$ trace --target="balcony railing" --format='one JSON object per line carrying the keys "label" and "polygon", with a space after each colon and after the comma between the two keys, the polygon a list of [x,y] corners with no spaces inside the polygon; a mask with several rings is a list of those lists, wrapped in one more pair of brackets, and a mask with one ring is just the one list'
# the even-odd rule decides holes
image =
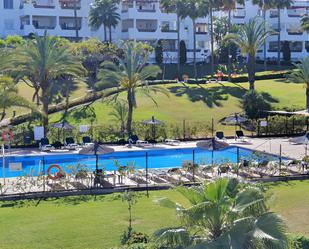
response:
{"label": "balcony railing", "polygon": [[139,32],[156,32],[157,29],[155,28],[137,28]]}
{"label": "balcony railing", "polygon": [[55,29],[56,26],[50,26],[42,25],[38,24],[40,25],[33,25],[35,29],[43,29],[46,30],[44,29],[52,30],[50,29]]}
{"label": "balcony railing", "polygon": [[170,33],[176,33],[177,31],[177,29],[172,29],[168,27],[161,27],[161,32]]}
{"label": "balcony railing", "polygon": [[278,18],[279,14],[278,16],[279,12],[276,10],[274,11],[270,11],[270,18]]}
{"label": "balcony railing", "polygon": [[55,8],[55,5],[45,4],[35,3],[33,4],[34,8],[46,8],[51,9]]}

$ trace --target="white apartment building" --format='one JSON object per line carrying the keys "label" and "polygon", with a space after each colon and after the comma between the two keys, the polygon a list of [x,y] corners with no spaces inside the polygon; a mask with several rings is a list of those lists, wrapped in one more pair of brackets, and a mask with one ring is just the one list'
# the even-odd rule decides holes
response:
{"label": "white apartment building", "polygon": [[[281,28],[280,26],[281,40],[282,42],[287,41],[290,43],[291,55],[291,60],[298,60],[305,57],[309,55],[309,35],[301,30],[301,19],[305,14],[309,14],[309,0],[295,0],[291,8],[287,9],[281,10]],[[258,16],[262,16],[262,11],[256,6],[252,5],[252,2],[247,0],[245,3],[245,6],[238,5],[233,15],[233,23],[243,24],[253,17]],[[273,35],[267,39],[267,52],[266,56],[270,59],[277,59],[278,43],[278,35]],[[266,11],[266,20],[269,26],[274,30],[278,31],[278,10],[274,9]],[[263,48],[261,48],[259,52],[259,57],[263,59]]]}

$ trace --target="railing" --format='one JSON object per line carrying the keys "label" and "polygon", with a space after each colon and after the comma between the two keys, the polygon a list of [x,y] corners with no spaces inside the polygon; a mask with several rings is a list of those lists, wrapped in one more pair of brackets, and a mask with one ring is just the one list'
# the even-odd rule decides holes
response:
{"label": "railing", "polygon": [[34,8],[49,8],[50,9],[55,8],[55,5],[40,4],[37,4],[35,3],[33,4]]}
{"label": "railing", "polygon": [[140,32],[156,32],[157,28],[152,28],[154,29],[148,28],[138,28],[136,29]]}

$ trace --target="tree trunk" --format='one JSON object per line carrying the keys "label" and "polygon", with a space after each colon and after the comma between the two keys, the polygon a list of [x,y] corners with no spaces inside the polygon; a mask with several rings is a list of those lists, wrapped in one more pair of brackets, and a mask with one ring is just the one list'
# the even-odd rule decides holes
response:
{"label": "tree trunk", "polygon": [[107,42],[107,29],[106,25],[103,25],[104,31],[104,41]]}
{"label": "tree trunk", "polygon": [[6,114],[6,111],[4,107],[2,112],[0,121],[1,121],[5,118]]}
{"label": "tree trunk", "polygon": [[35,102],[36,100],[36,105],[39,106],[40,104],[39,93],[40,87],[34,87],[34,93],[32,98],[32,102]]}
{"label": "tree trunk", "polygon": [[309,87],[307,83],[306,90],[306,111],[309,112]]}
{"label": "tree trunk", "polygon": [[[266,53],[267,47],[266,39],[265,39],[264,43],[263,47],[264,46],[263,50],[264,64],[264,71],[267,71],[267,60],[266,56],[267,57]],[[266,10],[267,9],[263,8],[263,12],[264,28],[264,32],[266,32]]]}
{"label": "tree trunk", "polygon": [[277,47],[278,45],[277,60],[277,64],[280,68],[280,64],[281,50],[281,19],[280,8],[278,8],[278,43]]}
{"label": "tree trunk", "polygon": [[213,25],[213,8],[211,2],[210,4],[210,24],[211,28],[210,32],[211,36],[211,75],[213,78],[214,72],[214,42]]}
{"label": "tree trunk", "polygon": [[[231,58],[231,46],[229,42],[228,47],[228,81],[231,82],[231,68],[232,70],[231,65],[232,67]],[[232,32],[231,31],[231,9],[229,9],[228,14],[228,33]]]}
{"label": "tree trunk", "polygon": [[178,13],[177,14],[177,68],[178,80],[182,79],[181,78],[180,69],[180,19]]}
{"label": "tree trunk", "polygon": [[194,71],[194,76],[197,82],[197,71],[196,56],[196,26],[195,19],[192,19],[193,27],[193,55]]}
{"label": "tree trunk", "polygon": [[248,60],[247,67],[248,71],[249,87],[250,90],[254,90],[255,89],[254,85],[255,79],[255,60],[256,60],[255,56],[251,55],[248,55]]}
{"label": "tree trunk", "polygon": [[42,88],[42,96],[43,112],[44,116],[43,117],[44,136],[46,137],[48,130],[48,118],[49,102],[49,94],[47,89],[43,87]]}
{"label": "tree trunk", "polygon": [[112,27],[110,24],[109,29],[109,42],[112,43]]}
{"label": "tree trunk", "polygon": [[127,93],[128,109],[127,127],[127,131],[129,136],[133,135],[132,134],[132,125],[133,109],[133,104],[134,106],[133,99],[133,94],[132,89],[129,89]]}
{"label": "tree trunk", "polygon": [[79,36],[78,22],[77,13],[77,0],[74,0],[74,14],[75,26],[76,40],[78,40]]}

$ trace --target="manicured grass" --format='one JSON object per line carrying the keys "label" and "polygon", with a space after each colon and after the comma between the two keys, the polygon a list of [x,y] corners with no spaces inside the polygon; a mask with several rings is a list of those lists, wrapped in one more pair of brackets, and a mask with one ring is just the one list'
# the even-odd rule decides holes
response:
{"label": "manicured grass", "polygon": [[[94,197],[68,197],[55,200],[42,201],[38,203],[37,201],[26,202],[14,207],[6,207],[0,208],[0,240],[2,249],[36,249],[71,248],[82,249],[89,248],[93,249],[100,248],[109,248],[119,244],[121,234],[126,228],[128,224],[128,219],[127,204],[121,200],[120,195],[116,194],[115,195],[101,196],[94,200]],[[270,203],[272,210],[282,215],[287,222],[290,232],[294,234],[302,233],[308,236],[309,226],[309,213],[308,209],[309,203],[309,195],[308,193],[309,181],[293,182],[277,184],[271,186],[269,191],[273,194]],[[185,205],[186,203],[181,195],[174,190],[151,192],[149,200],[143,195],[138,202],[133,208],[133,226],[136,231],[140,231],[150,235],[160,227],[176,226],[179,224],[176,218],[174,210],[157,206],[153,201],[156,197],[161,197],[165,196]]]}
{"label": "manicured grass", "polygon": [[[214,118],[216,124],[221,119],[233,113],[242,111],[240,102],[248,86],[248,83],[235,84],[231,83],[220,84],[214,83],[209,85],[183,84],[175,84],[163,85],[169,92],[171,96],[159,95],[155,96],[158,105],[157,106],[148,98],[137,94],[137,108],[134,112],[134,121],[149,119],[153,115],[167,123],[177,123],[182,124],[183,120],[190,122],[202,122],[211,126],[211,118]],[[265,80],[256,82],[256,89],[264,94],[266,98],[270,101],[275,108],[282,108],[286,107],[298,109],[304,108],[305,104],[305,87],[301,84],[294,84],[286,83],[282,80]],[[98,124],[113,122],[110,115],[111,107],[101,101],[99,101],[93,104],[97,116]],[[228,128],[216,125],[217,130],[221,129],[233,131],[234,127]],[[60,113],[52,116],[52,121],[57,121],[60,117]],[[79,120],[72,118],[70,120],[72,123],[79,124]],[[84,119],[83,123],[90,122]],[[125,93],[120,96],[125,98]]]}

